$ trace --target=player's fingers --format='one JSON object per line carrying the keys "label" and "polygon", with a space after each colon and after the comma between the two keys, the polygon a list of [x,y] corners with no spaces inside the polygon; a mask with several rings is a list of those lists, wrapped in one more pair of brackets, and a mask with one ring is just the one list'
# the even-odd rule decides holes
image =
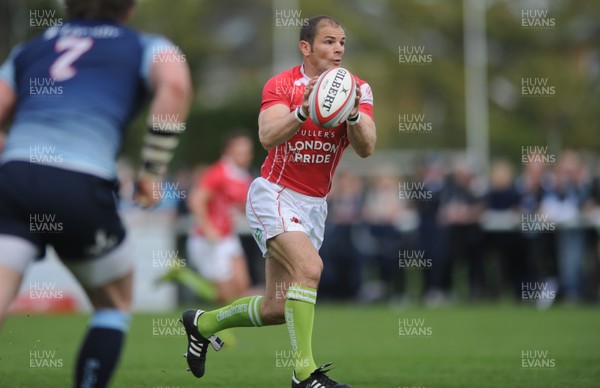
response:
{"label": "player's fingers", "polygon": [[303,96],[303,100],[304,104],[308,104],[308,100],[313,88],[307,86],[305,89],[304,95]]}
{"label": "player's fingers", "polygon": [[357,84],[356,86],[356,90],[355,103],[355,107],[358,107],[360,105],[360,101],[362,94],[360,88]]}
{"label": "player's fingers", "polygon": [[359,98],[362,96],[362,92],[360,87],[359,87],[357,83],[355,90],[356,88],[356,94],[357,98],[361,99]]}

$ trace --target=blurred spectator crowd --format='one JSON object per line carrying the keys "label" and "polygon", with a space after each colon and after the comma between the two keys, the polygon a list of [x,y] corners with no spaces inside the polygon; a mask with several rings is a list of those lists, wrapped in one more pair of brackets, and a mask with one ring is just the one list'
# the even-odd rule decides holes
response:
{"label": "blurred spectator crowd", "polygon": [[330,205],[324,245],[320,253],[326,263],[319,295],[363,301],[391,300],[402,303],[408,300],[407,279],[418,279],[418,298],[430,306],[444,305],[459,299],[474,301],[510,299],[523,300],[523,290],[533,287],[543,288],[558,301],[569,304],[598,300],[600,275],[600,165],[596,169],[576,152],[565,151],[556,156],[536,155],[525,157],[519,172],[508,160],[498,159],[491,162],[489,177],[477,176],[465,158],[458,157],[450,161],[436,155],[420,163],[409,176],[401,176],[392,168],[380,168],[372,177],[360,177],[347,170],[339,172],[328,200]]}

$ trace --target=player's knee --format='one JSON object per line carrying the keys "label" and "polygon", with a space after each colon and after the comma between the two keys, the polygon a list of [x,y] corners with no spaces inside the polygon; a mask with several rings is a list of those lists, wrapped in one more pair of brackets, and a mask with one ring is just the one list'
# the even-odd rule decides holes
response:
{"label": "player's knee", "polygon": [[315,287],[319,282],[323,269],[323,265],[322,260],[319,258],[306,263],[302,268],[301,271],[303,279],[307,284],[307,286]]}

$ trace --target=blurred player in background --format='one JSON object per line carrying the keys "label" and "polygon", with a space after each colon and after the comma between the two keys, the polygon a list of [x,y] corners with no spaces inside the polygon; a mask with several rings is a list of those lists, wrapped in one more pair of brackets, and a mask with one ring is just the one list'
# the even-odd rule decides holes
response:
{"label": "blurred player in background", "polygon": [[[309,117],[308,97],[319,75],[327,69],[341,66],[346,40],[344,31],[339,22],[327,16],[310,18],[301,29],[299,47],[304,60],[303,64],[283,72],[268,81],[263,90],[259,121],[259,139],[269,154],[262,166],[260,177],[253,181],[248,196],[246,212],[256,240],[266,259],[266,296],[245,297],[215,311],[189,310],[183,313],[182,320],[188,336],[187,362],[193,374],[197,377],[204,375],[207,346],[210,342],[217,351],[223,342],[214,334],[226,328],[286,324],[292,345],[295,366],[292,378],[292,387],[350,387],[334,381],[326,375],[330,363],[317,368],[312,353],[312,332],[317,290],[323,266],[318,250],[322,243],[327,209],[326,196],[330,189],[333,175],[344,149],[350,144],[360,157],[367,157],[373,153],[376,140],[376,130],[372,115],[372,93],[368,84],[357,78],[357,95],[354,107],[346,123],[332,129],[319,128]],[[330,143],[332,152],[328,153],[323,147],[292,147],[301,142],[307,144],[314,142]],[[298,160],[320,160],[324,163],[304,163],[292,162]],[[281,289],[287,289],[286,297],[280,297]],[[288,153],[301,152],[299,159]]]}
{"label": "blurred player in background", "polygon": [[[158,203],[159,184],[178,141],[176,130],[186,117],[191,97],[191,83],[187,65],[178,58],[177,48],[164,38],[139,33],[123,25],[133,12],[134,0],[66,0],[67,21],[60,26],[51,27],[36,38],[15,48],[0,69],[0,124],[7,124],[13,118],[0,168],[0,322],[4,319],[11,300],[15,297],[28,265],[44,256],[47,245],[51,245],[85,290],[95,310],[77,360],[74,387],[103,387],[107,385],[118,361],[125,334],[129,327],[132,286],[133,253],[123,225],[117,213],[115,159],[126,128],[149,91],[153,93],[150,111],[152,125],[145,139],[135,199],[145,207]],[[51,231],[45,220],[53,220],[61,226],[59,231]],[[175,117],[177,122],[165,123],[159,117]],[[41,85],[50,85],[53,89],[44,90]]]}
{"label": "blurred player in background", "polygon": [[235,233],[235,214],[244,209],[248,191],[252,178],[248,171],[253,155],[253,143],[249,133],[240,130],[232,132],[225,141],[223,153],[219,161],[210,166],[200,177],[188,200],[188,206],[194,217],[195,225],[187,240],[187,249],[189,260],[199,272],[197,273],[183,265],[169,271],[161,280],[176,282],[186,286],[203,299],[224,304],[244,294],[250,286],[250,278],[246,260],[239,237]]}

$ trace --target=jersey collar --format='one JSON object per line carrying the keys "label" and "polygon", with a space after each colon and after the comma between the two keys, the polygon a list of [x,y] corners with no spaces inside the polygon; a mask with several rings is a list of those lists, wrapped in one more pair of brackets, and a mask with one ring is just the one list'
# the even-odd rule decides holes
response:
{"label": "jersey collar", "polygon": [[300,67],[300,72],[303,77],[301,80],[302,83],[306,84],[310,81],[310,77],[305,73],[304,68],[304,63],[302,63]]}

